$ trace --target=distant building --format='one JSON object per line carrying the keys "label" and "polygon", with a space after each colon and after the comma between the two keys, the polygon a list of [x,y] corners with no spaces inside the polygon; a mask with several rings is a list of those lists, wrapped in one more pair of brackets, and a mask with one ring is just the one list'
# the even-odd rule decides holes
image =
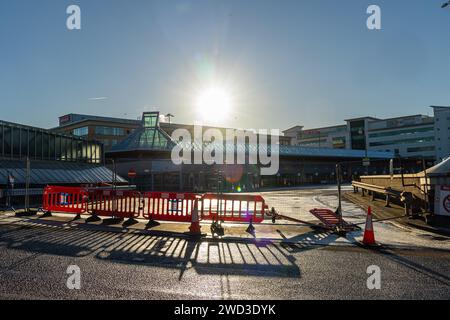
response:
{"label": "distant building", "polygon": [[369,150],[391,151],[405,158],[423,158],[434,161],[437,159],[435,149],[434,118],[423,115],[408,116],[368,122],[368,139],[367,144]]}
{"label": "distant building", "polygon": [[446,107],[432,106],[434,113],[434,129],[435,139],[436,157],[437,161],[442,161],[450,156],[450,107]]}
{"label": "distant building", "polygon": [[[235,163],[209,165],[205,164],[189,164],[175,165],[171,159],[171,152],[176,142],[172,140],[171,135],[174,129],[184,128],[192,132],[194,125],[159,123],[159,112],[144,112],[140,127],[119,143],[106,152],[106,158],[114,160],[119,175],[126,176],[128,172],[135,172],[135,177],[131,180],[140,190],[151,190],[170,191],[177,190],[201,192],[249,190],[257,190],[263,187],[295,186],[305,184],[331,183],[336,181],[335,172],[337,162],[342,163],[342,173],[344,181],[349,181],[354,177],[368,172],[372,173],[387,174],[390,159],[395,155],[391,152],[355,150],[325,148],[314,148],[289,145],[289,139],[280,138],[279,151],[280,166],[277,174],[263,177],[260,173],[260,164],[233,164]],[[262,146],[256,143],[235,141],[234,152],[245,152],[246,159],[250,153],[256,153]],[[367,155],[373,160],[370,169],[363,167],[362,159]],[[202,152],[202,146],[193,142],[191,152]],[[215,150],[219,152],[223,151],[223,145],[219,144]],[[216,128],[223,132],[225,128]],[[210,127],[202,127],[204,131]]]}
{"label": "distant building", "polygon": [[285,135],[291,137],[292,145],[304,146],[315,148],[324,148],[359,150],[391,152],[403,158],[418,159],[425,159],[430,163],[441,160],[450,155],[450,107],[433,107],[434,116],[420,115],[415,115],[384,119],[369,117],[363,117],[345,120],[346,124],[337,126],[309,129],[305,130],[303,126],[297,126],[283,131]]}
{"label": "distant building", "polygon": [[113,146],[120,142],[137,128],[140,126],[141,121],[137,120],[117,118],[107,117],[76,114],[69,114],[59,117],[59,127],[51,129],[52,131],[70,134],[92,140],[100,141],[104,146],[105,150],[109,150]]}
{"label": "distant building", "polygon": [[319,128],[315,129],[304,130],[302,126],[297,126],[284,131],[285,138],[291,138],[290,144],[305,147],[324,148],[345,149],[347,140],[347,128],[344,124],[340,126],[336,126]]}

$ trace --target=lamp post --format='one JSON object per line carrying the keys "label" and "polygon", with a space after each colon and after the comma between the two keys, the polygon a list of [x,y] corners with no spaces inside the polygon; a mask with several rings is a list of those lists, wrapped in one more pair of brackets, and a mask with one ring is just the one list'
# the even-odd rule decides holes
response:
{"label": "lamp post", "polygon": [[169,125],[170,123],[171,125],[171,118],[175,117],[174,116],[173,114],[169,113],[164,117],[168,118]]}

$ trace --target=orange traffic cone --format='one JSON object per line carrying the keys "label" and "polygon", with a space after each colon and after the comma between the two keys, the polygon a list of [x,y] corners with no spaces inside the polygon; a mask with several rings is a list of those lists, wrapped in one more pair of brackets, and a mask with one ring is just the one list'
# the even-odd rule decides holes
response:
{"label": "orange traffic cone", "polygon": [[372,217],[371,207],[368,207],[365,229],[364,233],[363,242],[364,245],[376,245],[376,243],[374,233]]}
{"label": "orange traffic cone", "polygon": [[201,235],[201,227],[199,222],[198,209],[198,200],[195,200],[194,205],[191,216],[191,224],[189,228],[190,234],[195,235]]}

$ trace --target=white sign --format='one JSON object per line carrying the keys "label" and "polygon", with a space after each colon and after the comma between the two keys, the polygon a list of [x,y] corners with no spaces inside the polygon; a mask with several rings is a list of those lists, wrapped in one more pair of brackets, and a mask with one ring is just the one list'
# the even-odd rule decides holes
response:
{"label": "white sign", "polygon": [[370,159],[368,158],[364,158],[363,161],[363,166],[368,167],[370,166]]}
{"label": "white sign", "polygon": [[436,215],[450,216],[450,186],[444,185],[438,185],[436,186],[435,197],[435,207],[434,205]]}

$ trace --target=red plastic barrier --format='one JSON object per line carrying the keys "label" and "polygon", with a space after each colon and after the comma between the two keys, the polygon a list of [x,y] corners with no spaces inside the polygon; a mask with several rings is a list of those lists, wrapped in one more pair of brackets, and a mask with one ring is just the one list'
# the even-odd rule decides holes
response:
{"label": "red plastic barrier", "polygon": [[90,201],[88,208],[89,213],[95,214],[99,216],[126,218],[138,218],[141,210],[140,193],[135,191],[125,191],[103,190],[95,190],[90,192]]}
{"label": "red plastic barrier", "polygon": [[191,222],[191,216],[195,201],[200,199],[200,196],[196,194],[190,193],[150,192],[146,192],[143,197],[144,203],[144,212],[143,214],[144,218],[151,220],[173,221],[180,222]]}
{"label": "red plastic barrier", "polygon": [[43,210],[51,212],[71,213],[78,214],[84,214],[87,210],[88,196],[88,192],[85,188],[75,187],[66,187],[52,186],[48,186],[44,189],[43,196]]}
{"label": "red plastic barrier", "polygon": [[224,195],[212,194],[205,194],[202,199],[201,210],[200,210],[202,219],[207,220],[220,220],[234,222],[250,222],[251,219],[253,223],[261,223],[264,219],[265,211],[267,207],[264,200],[261,196],[257,195],[223,194]]}

